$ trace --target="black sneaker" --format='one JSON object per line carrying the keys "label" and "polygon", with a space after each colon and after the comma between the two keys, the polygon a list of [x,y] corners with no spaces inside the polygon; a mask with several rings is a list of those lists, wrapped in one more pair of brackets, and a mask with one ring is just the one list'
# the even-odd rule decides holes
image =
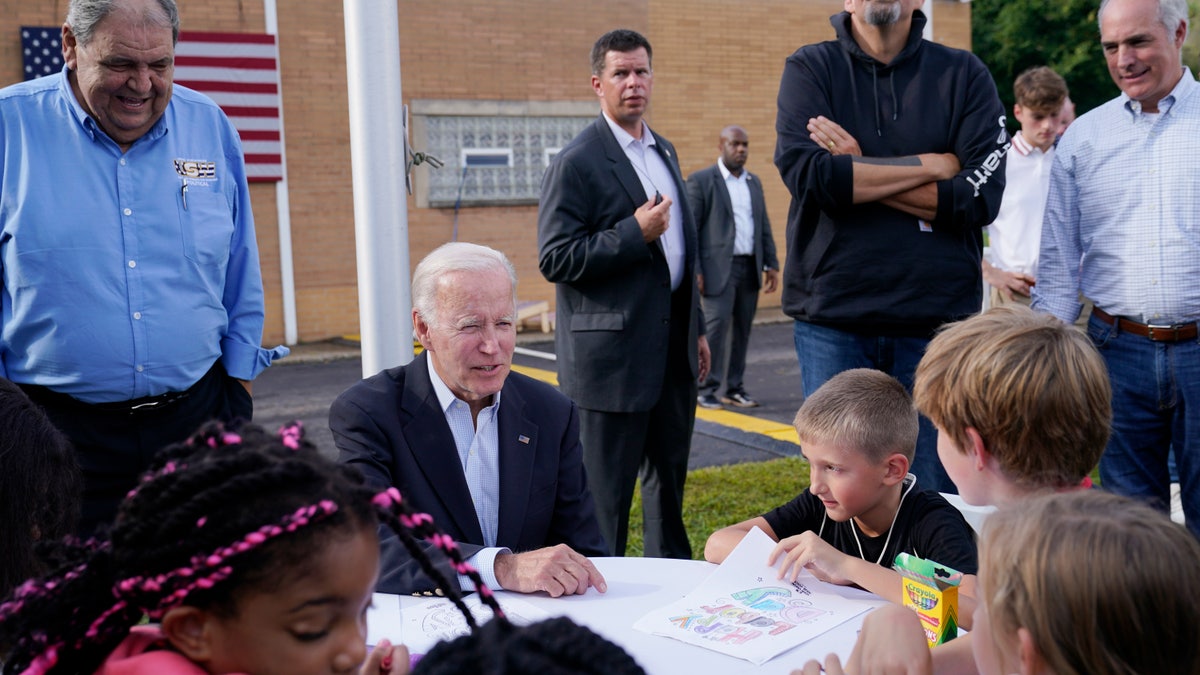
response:
{"label": "black sneaker", "polygon": [[726,396],[721,398],[721,402],[740,408],[749,408],[758,407],[759,403],[751,398],[743,391],[728,392]]}
{"label": "black sneaker", "polygon": [[722,405],[715,395],[711,394],[698,396],[698,405],[703,408],[710,409],[722,409]]}

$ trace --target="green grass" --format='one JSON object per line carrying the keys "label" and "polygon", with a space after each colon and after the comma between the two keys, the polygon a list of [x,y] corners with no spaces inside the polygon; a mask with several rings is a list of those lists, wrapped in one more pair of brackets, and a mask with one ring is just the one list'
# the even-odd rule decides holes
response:
{"label": "green grass", "polygon": [[[807,463],[798,458],[785,458],[766,462],[748,463],[700,469],[689,472],[684,497],[684,518],[694,558],[703,559],[704,544],[710,534],[717,529],[759,515],[794,498],[809,484]],[[643,552],[642,511],[639,487],[635,492],[631,512],[626,556],[641,556]]]}

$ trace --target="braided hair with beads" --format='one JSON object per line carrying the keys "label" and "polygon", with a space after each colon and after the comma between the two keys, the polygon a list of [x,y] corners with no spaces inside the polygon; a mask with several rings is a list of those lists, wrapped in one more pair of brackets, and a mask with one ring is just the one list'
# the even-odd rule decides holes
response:
{"label": "braided hair with beads", "polygon": [[646,675],[634,658],[617,645],[566,617],[557,617],[518,627],[509,621],[491,621],[469,634],[436,645],[416,665],[412,675],[454,675],[458,673],[477,673],[481,675],[516,675],[528,673],[543,675]]}
{"label": "braided hair with beads", "polygon": [[233,430],[212,422],[187,441],[164,449],[123,503],[107,540],[62,540],[52,556],[58,563],[50,574],[21,583],[0,606],[0,644],[7,645],[3,673],[92,673],[145,616],[154,621],[174,606],[186,605],[236,612],[236,600],[244,590],[267,589],[284,573],[304,570],[311,553],[342,532],[375,531],[380,520],[395,529],[407,548],[462,612],[472,629],[476,624],[453,583],[449,583],[419,547],[421,538],[447,554],[455,570],[472,578],[484,603],[500,618],[501,608],[475,571],[465,563],[453,541],[437,530],[428,514],[414,513],[394,489],[379,494],[363,484],[356,470],[323,459],[294,423],[273,436],[255,425]]}

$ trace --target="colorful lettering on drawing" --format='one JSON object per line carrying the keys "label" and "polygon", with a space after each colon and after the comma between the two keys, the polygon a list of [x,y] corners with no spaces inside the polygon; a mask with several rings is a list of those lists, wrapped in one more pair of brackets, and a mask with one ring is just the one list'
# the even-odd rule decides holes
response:
{"label": "colorful lettering on drawing", "polygon": [[783,610],[784,604],[778,599],[789,597],[791,593],[785,589],[774,587],[762,587],[764,588],[749,589],[733,593],[732,597],[743,604],[757,610],[765,612],[777,612]]}
{"label": "colorful lettering on drawing", "polygon": [[[730,608],[723,608],[719,615],[722,619],[742,625],[747,625],[770,630],[770,634],[776,635],[795,627],[795,624],[781,621],[757,612],[740,610],[726,605]],[[785,607],[784,612],[790,609]]]}
{"label": "colorful lettering on drawing", "polygon": [[681,629],[686,630],[696,628],[700,633],[699,627],[707,626],[718,620],[715,615],[691,614],[677,616],[671,617],[667,620]]}
{"label": "colorful lettering on drawing", "polygon": [[752,640],[760,636],[762,632],[755,630],[751,630],[743,628],[732,628],[719,636],[713,636],[713,639],[719,642],[740,645]]}
{"label": "colorful lettering on drawing", "polygon": [[826,612],[812,607],[805,602],[798,601],[794,601],[780,613],[781,618],[794,624],[807,623],[825,614]]}
{"label": "colorful lettering on drawing", "polygon": [[737,619],[741,622],[745,622],[747,616],[753,618],[760,615],[731,606],[726,606],[729,607],[718,613],[719,615],[725,618]]}

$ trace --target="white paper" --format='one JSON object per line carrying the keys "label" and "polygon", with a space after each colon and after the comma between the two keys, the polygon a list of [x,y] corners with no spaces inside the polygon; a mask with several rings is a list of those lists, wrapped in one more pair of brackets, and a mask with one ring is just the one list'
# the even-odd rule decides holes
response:
{"label": "white paper", "polygon": [[[405,644],[413,654],[426,654],[436,643],[468,634],[469,628],[463,615],[453,602],[445,598],[432,599],[402,608],[398,595],[375,594],[368,618],[368,644],[373,645],[386,636],[394,644]],[[551,617],[548,613],[516,598],[498,598],[507,618],[516,625],[526,625]],[[492,619],[492,611],[480,601],[477,594],[471,594],[463,600],[479,625]]]}
{"label": "white paper", "polygon": [[368,631],[367,644],[371,649],[385,637],[395,644],[400,644],[401,619],[400,600],[398,595],[379,593],[373,593],[372,604],[368,610],[367,619],[367,625]]}
{"label": "white paper", "polygon": [[870,608],[862,603],[843,597],[834,588],[805,572],[794,583],[777,579],[777,571],[765,564],[775,543],[757,527],[752,529],[728,557],[706,580],[680,600],[643,616],[632,627],[644,632],[673,638],[761,665],[772,658],[830,630]]}

